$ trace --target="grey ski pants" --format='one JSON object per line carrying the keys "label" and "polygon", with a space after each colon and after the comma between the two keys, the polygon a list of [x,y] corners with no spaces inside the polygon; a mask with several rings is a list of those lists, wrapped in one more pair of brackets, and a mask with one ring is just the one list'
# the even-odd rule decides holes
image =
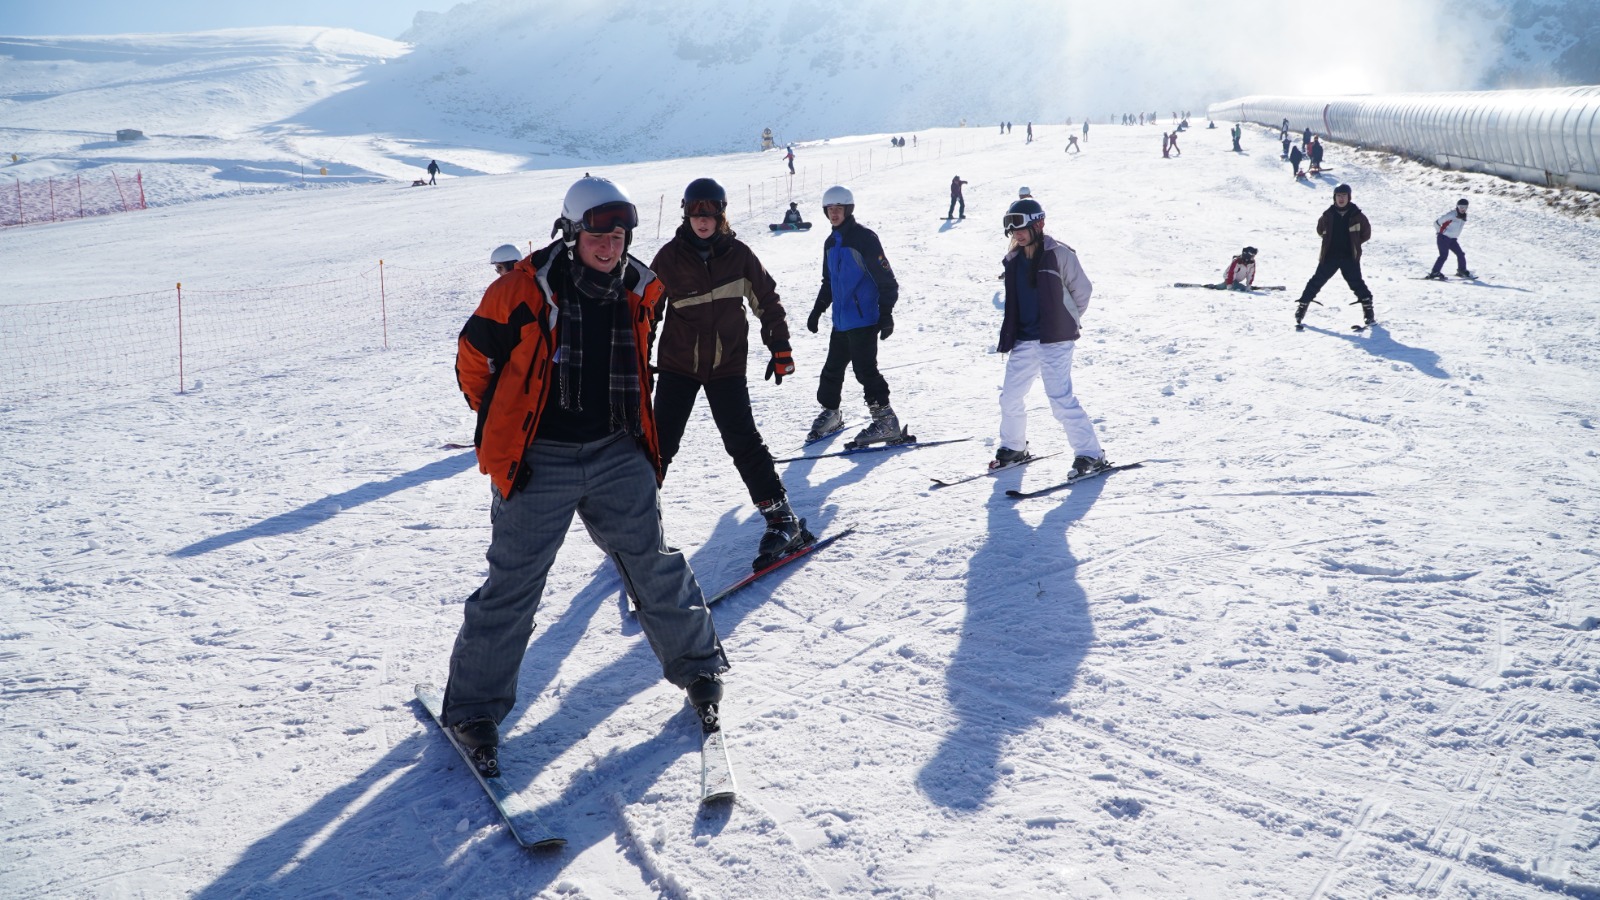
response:
{"label": "grey ski pants", "polygon": [[525,487],[497,504],[493,519],[487,580],[465,602],[463,623],[453,649],[444,704],[444,721],[451,725],[482,714],[501,722],[515,706],[518,677],[548,573],[576,512],[595,541],[612,558],[638,605],[637,619],[669,682],[684,688],[700,675],[722,673],[728,664],[700,588],[683,554],[665,543],[654,467],[637,443],[620,432],[603,440],[584,444],[535,441],[524,456],[531,474]]}

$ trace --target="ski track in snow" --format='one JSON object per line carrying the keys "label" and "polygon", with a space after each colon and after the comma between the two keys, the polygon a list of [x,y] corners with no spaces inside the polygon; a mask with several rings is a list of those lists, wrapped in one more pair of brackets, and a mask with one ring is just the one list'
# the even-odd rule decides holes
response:
{"label": "ski track in snow", "polygon": [[[1293,184],[1268,132],[1247,128],[1247,155],[1230,154],[1226,129],[1189,131],[1181,159],[1154,156],[1155,129],[1096,125],[1082,155],[1062,157],[1051,126],[1033,146],[978,129],[925,132],[900,163],[849,179],[903,286],[896,333],[881,350],[899,416],[923,439],[974,436],[967,444],[783,464],[794,505],[815,532],[853,524],[859,532],[714,607],[732,663],[724,714],[743,795],[731,806],[699,808],[695,725],[620,603],[620,582],[576,522],[555,566],[506,731],[505,776],[570,843],[561,853],[522,852],[409,692],[416,681],[443,681],[462,602],[483,576],[489,492],[468,451],[438,449],[472,430],[452,374],[454,337],[487,278],[479,271],[400,307],[388,352],[311,352],[208,373],[201,391],[146,385],[30,399],[4,408],[0,502],[10,551],[0,564],[0,750],[14,773],[0,789],[0,881],[25,896],[515,894],[546,897],[931,896],[1600,896],[1600,803],[1596,802],[1600,476],[1594,440],[1600,226],[1499,191],[1499,183],[1333,146],[1329,154],[1375,226],[1365,265],[1380,325],[1357,336],[1343,283],[1330,282],[1298,335],[1286,299],[1179,290],[1171,282],[1208,279],[1246,242],[1261,248],[1262,279],[1297,287],[1315,266],[1314,222],[1335,183]],[[5,263],[30,284],[86,239],[120,276],[89,295],[160,288],[194,221],[251,282],[272,283],[300,230],[363,236],[359,247],[334,241],[284,283],[338,274],[374,253],[453,266],[481,258],[485,217],[513,240],[531,216],[535,240],[573,172],[456,180],[423,198],[383,186],[227,201],[6,233]],[[969,470],[994,453],[1001,358],[994,352],[1000,211],[1028,183],[1096,285],[1074,379],[1111,457],[1150,462],[1034,501],[1012,502],[1003,491],[1061,481],[1070,455],[937,490],[928,476]],[[701,404],[663,494],[668,532],[711,590],[746,572],[761,524]],[[772,202],[734,219],[778,281],[794,325],[797,374],[777,388],[750,371],[756,416],[771,447],[792,447],[809,422],[826,337],[801,330],[817,284],[820,235],[757,235],[782,205]],[[1434,256],[1428,221],[1461,194],[1474,197],[1466,248],[1494,288],[1415,281]],[[643,164],[612,171],[644,199],[710,172],[734,185],[770,173],[772,158],[747,155]],[[968,179],[969,219],[946,228],[929,214],[954,172]],[[1036,391],[1029,438],[1042,453],[1064,441]],[[855,144],[812,149],[849,166]]]}

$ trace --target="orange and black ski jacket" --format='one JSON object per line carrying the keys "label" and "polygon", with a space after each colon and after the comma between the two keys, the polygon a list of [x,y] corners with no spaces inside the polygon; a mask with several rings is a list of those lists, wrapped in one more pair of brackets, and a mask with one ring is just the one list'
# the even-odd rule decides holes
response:
{"label": "orange and black ski jacket", "polygon": [[[459,335],[456,368],[458,383],[469,406],[477,413],[475,442],[480,471],[489,476],[502,497],[509,497],[539,473],[526,471],[523,455],[535,434],[552,380],[561,292],[567,283],[566,266],[580,264],[572,261],[563,243],[559,240],[524,259],[491,284]],[[663,287],[649,269],[629,254],[624,279],[639,357],[641,444],[661,477],[659,443],[651,402],[651,378],[648,360],[652,332],[662,299]]]}

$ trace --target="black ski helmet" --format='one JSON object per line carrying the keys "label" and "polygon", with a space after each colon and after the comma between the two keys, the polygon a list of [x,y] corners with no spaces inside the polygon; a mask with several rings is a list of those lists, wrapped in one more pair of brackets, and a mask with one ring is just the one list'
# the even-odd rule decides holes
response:
{"label": "black ski helmet", "polygon": [[726,191],[718,182],[711,178],[699,178],[689,183],[685,190],[681,205],[686,211],[690,204],[696,201],[711,201],[717,204],[719,210],[725,210],[727,203]]}
{"label": "black ski helmet", "polygon": [[1252,258],[1256,256],[1258,252],[1257,248],[1249,246],[1244,247],[1241,255]]}
{"label": "black ski helmet", "polygon": [[1352,196],[1352,189],[1347,183],[1342,183],[1334,189],[1333,194],[1336,198],[1339,194],[1343,194],[1347,197]]}
{"label": "black ski helmet", "polygon": [[1041,205],[1036,199],[1029,198],[1015,200],[1010,204],[1003,219],[1004,233],[1008,236],[1015,230],[1032,225],[1046,216]]}

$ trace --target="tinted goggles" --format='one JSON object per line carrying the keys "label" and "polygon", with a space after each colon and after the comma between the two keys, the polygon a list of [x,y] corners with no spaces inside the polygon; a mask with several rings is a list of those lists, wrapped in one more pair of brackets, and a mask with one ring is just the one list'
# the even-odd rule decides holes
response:
{"label": "tinted goggles", "polygon": [[1009,236],[1014,231],[1025,227],[1033,222],[1043,218],[1043,214],[1031,213],[1009,213],[1004,215],[1002,220],[1005,234]]}
{"label": "tinted goggles", "polygon": [[692,217],[698,217],[719,218],[723,210],[724,204],[708,199],[685,201],[684,205],[685,215]]}
{"label": "tinted goggles", "polygon": [[594,207],[585,212],[579,225],[582,231],[598,234],[610,233],[620,227],[629,232],[638,226],[638,215],[634,204],[622,201],[615,201]]}

